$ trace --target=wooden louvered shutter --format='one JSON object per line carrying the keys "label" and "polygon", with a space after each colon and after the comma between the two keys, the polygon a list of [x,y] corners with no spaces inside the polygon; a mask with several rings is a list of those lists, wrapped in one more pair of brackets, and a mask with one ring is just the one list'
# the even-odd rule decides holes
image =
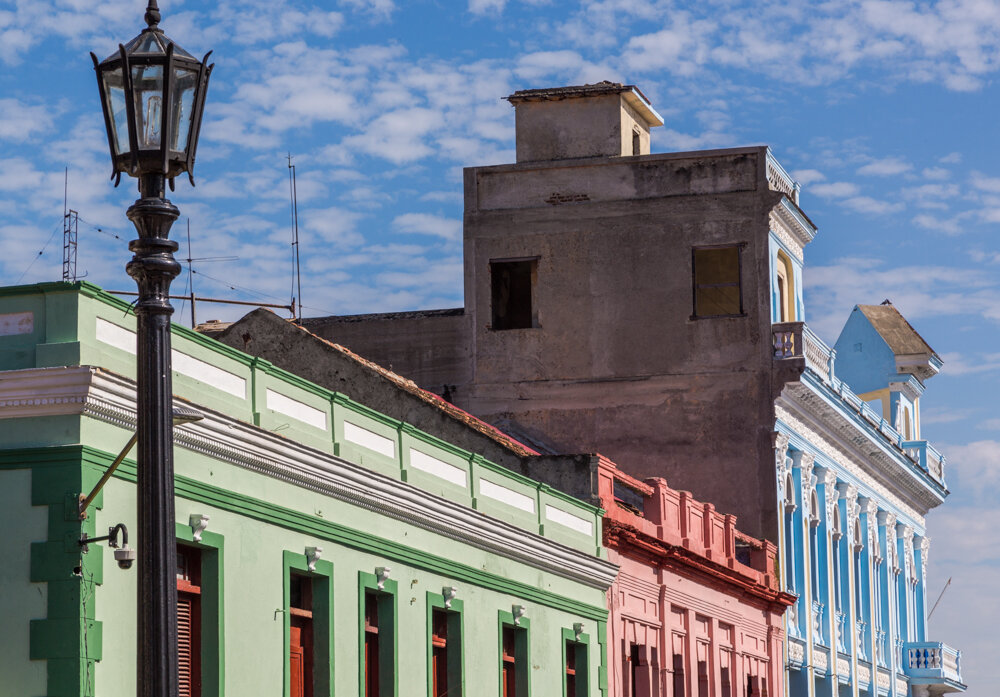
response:
{"label": "wooden louvered shutter", "polygon": [[193,645],[192,626],[193,604],[192,599],[181,593],[178,598],[177,613],[178,623],[178,651],[179,697],[193,697],[192,674],[192,651]]}
{"label": "wooden louvered shutter", "polygon": [[198,549],[179,546],[177,552],[177,587],[178,591],[177,614],[178,636],[178,673],[179,697],[201,697],[200,659],[201,655],[200,610],[200,554]]}

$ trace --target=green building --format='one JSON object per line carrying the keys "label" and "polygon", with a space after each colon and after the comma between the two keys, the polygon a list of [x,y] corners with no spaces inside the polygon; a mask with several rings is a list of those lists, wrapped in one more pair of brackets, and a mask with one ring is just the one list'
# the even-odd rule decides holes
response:
{"label": "green building", "polygon": [[[600,510],[312,383],[177,325],[173,342],[175,406],[193,406],[206,418],[175,428],[175,448],[180,646],[184,695],[450,695],[606,695],[606,595],[618,569],[602,553]],[[135,322],[127,304],[86,283],[53,283],[0,289],[0,635],[0,696],[111,697],[135,694],[136,567],[122,570],[106,542],[80,547],[81,536],[101,536],[118,523],[135,530],[135,461],[127,457],[81,521],[79,495],[89,492],[135,431]]]}

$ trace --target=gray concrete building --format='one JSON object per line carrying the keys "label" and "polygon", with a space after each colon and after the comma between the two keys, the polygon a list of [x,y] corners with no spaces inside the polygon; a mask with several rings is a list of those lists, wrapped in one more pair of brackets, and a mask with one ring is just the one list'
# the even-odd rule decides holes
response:
{"label": "gray concrete building", "polygon": [[464,233],[465,307],[456,309],[302,320],[306,329],[393,369],[466,410],[546,452],[601,452],[635,477],[664,476],[671,483],[738,515],[748,533],[776,539],[775,507],[760,504],[776,500],[773,467],[774,398],[801,367],[775,363],[772,350],[769,232],[777,215],[801,248],[816,231],[795,204],[796,188],[765,147],[649,155],[649,130],[663,122],[636,87],[602,82],[597,85],[516,92],[508,98],[516,111],[516,164],[466,168]]}

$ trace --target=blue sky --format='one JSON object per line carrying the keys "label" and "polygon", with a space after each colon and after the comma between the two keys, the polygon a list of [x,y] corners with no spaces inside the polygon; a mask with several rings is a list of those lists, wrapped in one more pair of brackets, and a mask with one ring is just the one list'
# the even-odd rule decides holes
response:
{"label": "blue sky", "polygon": [[[821,230],[807,250],[807,321],[832,345],[853,304],[892,300],[947,362],[943,373],[929,382],[923,405],[924,434],[948,455],[951,499],[930,517],[932,601],[949,576],[955,580],[931,621],[931,636],[962,648],[970,696],[988,695],[999,681],[1000,560],[1000,412],[995,395],[1000,367],[1000,148],[997,137],[1000,6],[999,0],[774,2],[613,0],[574,3],[543,0],[351,0],[312,2],[302,0],[162,0],[163,30],[194,55],[214,49],[215,64],[196,170],[197,189],[180,182],[172,199],[183,211],[174,233],[181,240],[189,216],[196,257],[239,256],[239,261],[196,265],[195,288],[200,294],[287,303],[292,287],[287,152],[297,164],[305,315],[461,306],[461,167],[513,162],[513,109],[500,99],[516,89],[611,80],[638,84],[667,122],[653,133],[653,152],[767,143],[803,186],[801,204]],[[0,284],[59,279],[64,166],[69,168],[69,205],[81,213],[79,274],[107,288],[132,290],[124,269],[132,231],[123,214],[136,192],[128,180],[116,191],[107,180],[110,164],[89,52],[105,57],[140,30],[145,0],[0,0]],[[237,310],[199,305],[200,318],[234,319]],[[185,273],[173,285],[181,293],[189,282]]]}

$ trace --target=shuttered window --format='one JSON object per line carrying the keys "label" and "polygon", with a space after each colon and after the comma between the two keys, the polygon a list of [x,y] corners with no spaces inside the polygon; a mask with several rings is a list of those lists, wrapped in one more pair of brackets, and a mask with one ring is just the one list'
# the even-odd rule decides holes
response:
{"label": "shuttered window", "polygon": [[380,651],[379,640],[379,628],[378,597],[373,593],[367,593],[365,597],[365,624],[364,628],[365,636],[365,697],[379,697],[380,693],[379,682],[379,655]]}
{"label": "shuttered window", "polygon": [[314,689],[314,680],[313,667],[314,661],[313,638],[313,599],[312,578],[292,573],[290,580],[290,597],[289,604],[290,626],[289,661],[290,669],[291,697],[313,697]]}
{"label": "shuttered window", "polygon": [[178,673],[179,697],[201,697],[201,555],[199,549],[178,545],[177,550],[177,588],[178,594],[177,613],[178,635]]}

